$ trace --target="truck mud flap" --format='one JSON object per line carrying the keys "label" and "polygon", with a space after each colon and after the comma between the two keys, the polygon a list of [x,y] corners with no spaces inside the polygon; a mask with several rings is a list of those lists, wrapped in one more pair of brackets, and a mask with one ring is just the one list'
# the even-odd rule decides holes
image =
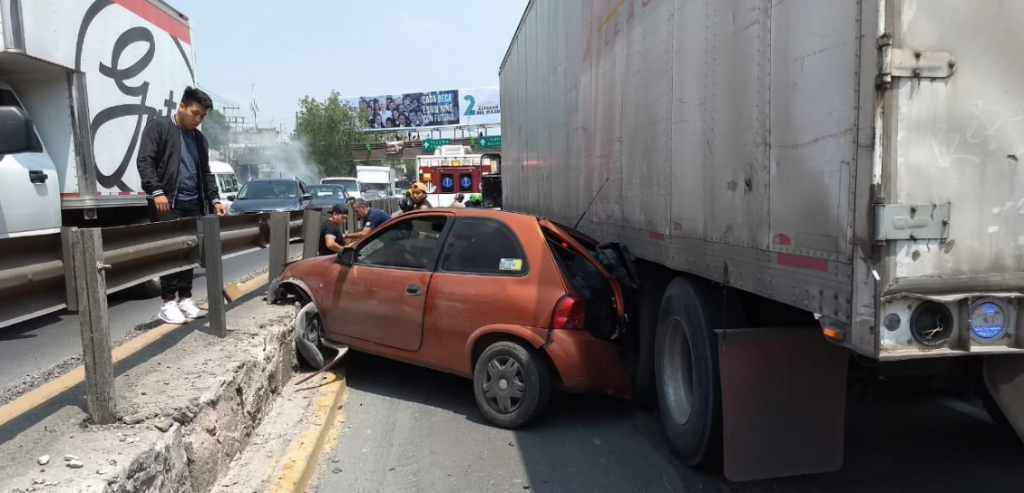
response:
{"label": "truck mud flap", "polygon": [[1024,440],[1024,355],[992,355],[984,357],[983,374],[986,387],[1004,415],[1022,440]]}
{"label": "truck mud flap", "polygon": [[841,467],[843,460],[846,378],[849,358],[847,350],[824,341],[819,328],[756,328],[717,330],[722,398],[724,474],[729,480],[740,481],[834,471]]}

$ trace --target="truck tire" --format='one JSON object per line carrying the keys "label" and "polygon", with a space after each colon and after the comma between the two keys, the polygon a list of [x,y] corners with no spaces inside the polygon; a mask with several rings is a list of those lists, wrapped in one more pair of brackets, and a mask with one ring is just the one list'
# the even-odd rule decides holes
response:
{"label": "truck tire", "polygon": [[532,349],[511,341],[498,341],[488,346],[481,354],[474,366],[473,383],[475,399],[479,409],[488,421],[501,428],[512,429],[531,423],[542,415],[548,403],[552,389],[550,370],[544,360]]}
{"label": "truck tire", "polygon": [[666,288],[659,312],[655,348],[655,365],[658,400],[662,422],[674,452],[687,465],[700,468],[714,467],[721,462],[722,421],[721,416],[721,393],[716,342],[714,331],[721,323],[713,294],[701,284],[686,278],[675,278]]}

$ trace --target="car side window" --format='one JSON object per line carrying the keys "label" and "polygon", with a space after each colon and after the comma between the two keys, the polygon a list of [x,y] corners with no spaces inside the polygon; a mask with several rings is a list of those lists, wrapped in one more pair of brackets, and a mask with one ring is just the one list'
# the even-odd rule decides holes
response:
{"label": "car side window", "polygon": [[441,235],[447,221],[447,217],[435,216],[400,222],[389,227],[385,231],[357,249],[355,263],[359,265],[424,270],[431,269]]}
{"label": "car side window", "polygon": [[520,242],[515,233],[504,224],[496,220],[473,218],[464,218],[457,222],[445,248],[441,269],[445,272],[513,276],[525,275],[528,270],[527,262]]}

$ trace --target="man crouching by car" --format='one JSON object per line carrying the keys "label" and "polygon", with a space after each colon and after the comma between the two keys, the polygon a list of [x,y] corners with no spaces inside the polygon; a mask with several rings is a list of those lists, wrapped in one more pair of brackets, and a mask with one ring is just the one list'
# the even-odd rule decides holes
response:
{"label": "man crouching by car", "polygon": [[[151,219],[154,222],[201,216],[214,211],[219,217],[228,213],[220,201],[215,177],[210,170],[207,138],[197,129],[213,105],[211,98],[200,90],[188,86],[184,92],[177,111],[172,116],[150,120],[142,134],[137,161],[137,166],[144,191],[151,197],[149,204]],[[183,324],[190,318],[198,318],[202,313],[192,300],[193,270],[189,269],[161,277],[162,304],[157,317],[166,323]]]}

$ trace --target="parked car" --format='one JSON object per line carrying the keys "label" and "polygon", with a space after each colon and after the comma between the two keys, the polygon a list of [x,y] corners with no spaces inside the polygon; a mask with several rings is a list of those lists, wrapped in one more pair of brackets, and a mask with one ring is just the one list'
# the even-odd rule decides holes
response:
{"label": "parked car", "polygon": [[598,391],[625,398],[631,396],[631,379],[619,354],[627,306],[621,282],[596,257],[608,257],[580,234],[538,217],[480,209],[433,209],[411,212],[394,219],[338,254],[304,260],[289,265],[270,290],[276,303],[293,299],[305,304],[296,320],[298,349],[303,361],[320,368],[332,358],[332,348],[349,348],[471,378],[478,408],[491,423],[509,429],[529,423],[542,414],[554,385],[573,391]]}
{"label": "parked car", "polygon": [[227,196],[233,202],[229,210],[230,214],[242,214],[300,210],[309,206],[313,198],[308,191],[305,184],[297,179],[254,179],[243,185],[237,196]]}
{"label": "parked car", "polygon": [[308,190],[312,197],[312,207],[319,208],[329,207],[335,205],[344,205],[349,203],[355,199],[349,195],[344,187],[340,185],[309,185]]}

